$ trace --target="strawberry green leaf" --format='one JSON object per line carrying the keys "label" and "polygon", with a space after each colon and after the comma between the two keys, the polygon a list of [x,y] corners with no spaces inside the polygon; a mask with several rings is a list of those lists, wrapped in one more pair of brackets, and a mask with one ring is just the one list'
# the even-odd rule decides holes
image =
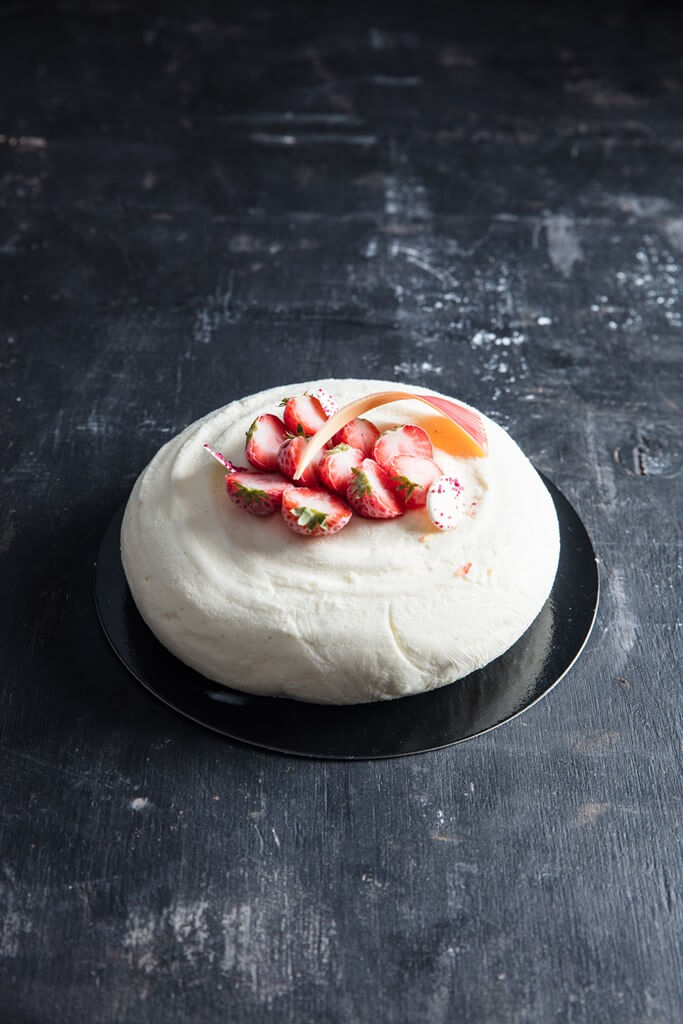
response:
{"label": "strawberry green leaf", "polygon": [[300,526],[306,527],[309,531],[313,531],[316,527],[320,526],[323,531],[327,529],[326,521],[329,514],[307,507],[301,506],[293,509],[293,513],[297,516],[297,520]]}
{"label": "strawberry green leaf", "polygon": [[370,494],[372,490],[370,482],[365,471],[357,467],[352,467],[353,478],[351,484],[354,495],[359,498],[366,494]]}
{"label": "strawberry green leaf", "polygon": [[248,487],[244,485],[239,485],[237,489],[238,495],[248,504],[256,503],[261,501],[268,500],[268,495],[264,490]]}
{"label": "strawberry green leaf", "polygon": [[410,480],[405,476],[395,476],[391,478],[395,483],[396,481],[397,490],[404,492],[404,497],[407,502],[411,495],[418,485]]}

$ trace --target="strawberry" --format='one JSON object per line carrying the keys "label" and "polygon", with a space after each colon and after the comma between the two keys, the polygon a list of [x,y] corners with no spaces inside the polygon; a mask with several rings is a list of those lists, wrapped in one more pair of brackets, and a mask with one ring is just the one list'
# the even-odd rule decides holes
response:
{"label": "strawberry", "polygon": [[425,506],[429,487],[436,480],[443,475],[441,469],[432,459],[410,455],[398,455],[391,460],[387,469],[391,485],[404,502],[406,509],[420,508]]}
{"label": "strawberry", "polygon": [[321,427],[328,417],[319,398],[312,395],[306,394],[283,400],[280,404],[284,406],[283,418],[287,430],[294,435],[312,436]]}
{"label": "strawberry", "polygon": [[321,481],[327,488],[340,494],[346,494],[347,487],[352,475],[352,469],[361,465],[364,457],[362,451],[345,444],[340,444],[324,452],[318,467],[319,476]]}
{"label": "strawberry", "polygon": [[352,468],[352,477],[347,488],[347,499],[352,507],[359,515],[369,518],[393,518],[402,514],[404,510],[402,504],[397,498],[391,488],[389,477],[385,470],[374,461],[366,458],[359,467]]}
{"label": "strawberry", "polygon": [[254,420],[246,434],[246,455],[249,462],[258,469],[264,471],[277,471],[277,459],[280,446],[286,439],[287,433],[283,421],[278,417],[272,414],[264,414],[259,416]]}
{"label": "strawberry", "polygon": [[430,519],[437,528],[444,531],[455,527],[465,513],[465,503],[463,499],[463,487],[455,477],[449,476],[441,476],[430,487],[427,493],[426,507]]}
{"label": "strawberry", "polygon": [[346,444],[361,451],[365,457],[370,457],[375,443],[380,438],[380,433],[376,426],[366,419],[357,418],[350,421],[335,434],[333,440],[335,445]]}
{"label": "strawberry", "polygon": [[281,504],[283,492],[289,487],[289,481],[279,473],[265,473],[246,471],[237,471],[226,474],[226,486],[229,497],[239,507],[255,515],[263,516],[273,514]]}
{"label": "strawberry", "polygon": [[327,418],[333,415],[338,411],[338,407],[337,403],[333,397],[321,387],[317,387],[312,393],[312,396],[319,401]]}
{"label": "strawberry", "polygon": [[293,531],[308,537],[329,536],[341,530],[351,518],[352,512],[340,498],[330,494],[322,488],[296,487],[292,485],[287,487],[282,496],[282,514],[285,522]]}
{"label": "strawberry", "polygon": [[[285,440],[280,447],[277,460],[280,471],[287,477],[292,480],[298,463],[308,442],[305,436],[297,436]],[[298,482],[305,486],[315,486],[318,482],[318,467],[323,453],[318,453],[311,464],[305,470]]]}
{"label": "strawberry", "polygon": [[372,454],[373,459],[386,469],[393,458],[399,455],[412,455],[431,459],[433,455],[433,448],[428,435],[421,427],[409,424],[400,426],[384,432],[375,443]]}

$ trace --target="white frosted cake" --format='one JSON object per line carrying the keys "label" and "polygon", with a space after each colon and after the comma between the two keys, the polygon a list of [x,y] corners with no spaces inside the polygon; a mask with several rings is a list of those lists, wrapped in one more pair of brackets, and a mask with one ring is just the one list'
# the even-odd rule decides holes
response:
{"label": "white frosted cake", "polygon": [[[550,494],[522,451],[502,428],[480,414],[489,450],[482,458],[461,451],[445,417],[412,400],[385,404],[366,415],[381,433],[402,424],[421,424],[433,443],[433,461],[447,480],[457,480],[460,491],[459,515],[440,530],[424,505],[384,519],[350,513],[343,529],[328,536],[294,532],[281,514],[251,515],[226,492],[226,471],[202,446],[207,442],[235,466],[245,465],[245,435],[257,416],[282,416],[281,400],[323,387],[341,406],[370,393],[398,387],[389,382],[346,379],[308,382],[271,389],[230,404],[193,423],[161,449],[138,478],[126,508],[121,537],[123,567],[137,607],[155,636],[179,659],[217,683],[258,694],[340,704],[395,698],[450,684],[501,655],[525,632],[545,603],[555,578],[559,552],[558,524]],[[436,393],[399,385],[404,390],[427,395]]]}

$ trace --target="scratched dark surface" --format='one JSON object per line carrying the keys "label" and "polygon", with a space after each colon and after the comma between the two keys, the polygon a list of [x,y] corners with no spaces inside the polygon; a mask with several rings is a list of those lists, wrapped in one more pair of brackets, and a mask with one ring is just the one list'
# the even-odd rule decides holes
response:
{"label": "scratched dark surface", "polygon": [[[388,7],[248,3],[241,12],[200,2],[55,4],[50,15],[31,2],[0,5],[0,253],[3,512],[0,530],[2,613],[0,1017],[9,1024],[69,1022],[407,1022],[677,1024],[681,1018],[677,822],[681,791],[676,586],[680,555],[683,106],[680,21],[673,5],[571,5],[553,12],[525,4]],[[549,698],[514,722],[480,739],[430,755],[373,763],[311,763],[241,747],[199,729],[154,700],[126,674],[101,635],[92,603],[92,564],[102,532],[141,468],[165,439],[211,408],[261,387],[327,374],[389,377],[433,386],[474,403],[505,425],[578,508],[600,553],[603,593],[598,622],[581,661]]]}

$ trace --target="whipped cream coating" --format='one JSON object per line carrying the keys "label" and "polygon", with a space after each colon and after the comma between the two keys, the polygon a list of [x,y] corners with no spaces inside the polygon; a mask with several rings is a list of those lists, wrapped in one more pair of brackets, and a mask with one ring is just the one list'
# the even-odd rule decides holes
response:
{"label": "whipped cream coating", "polygon": [[[237,465],[244,465],[245,434],[255,417],[265,412],[281,413],[280,400],[322,386],[334,396],[340,406],[362,395],[398,386],[382,380],[328,379],[273,388],[238,400],[193,423],[162,447],[136,481],[125,511],[121,536],[122,562],[135,603],[153,633],[179,659],[215,682],[253,693],[335,704],[358,703],[419,693],[457,680],[501,655],[527,630],[545,604],[555,577],[559,554],[559,532],[553,501],[539,476],[508,433],[484,416],[490,449],[487,458],[459,458],[435,446],[435,459],[445,474],[456,476],[465,489],[470,511],[452,531],[437,531],[422,508],[385,522],[354,517],[342,531],[328,538],[303,538],[289,529],[279,514],[257,518],[236,507],[225,494],[225,470],[202,448],[205,441]],[[382,430],[400,423],[420,422],[420,403],[405,401],[377,408],[366,415]],[[430,389],[399,386],[425,394]]]}

